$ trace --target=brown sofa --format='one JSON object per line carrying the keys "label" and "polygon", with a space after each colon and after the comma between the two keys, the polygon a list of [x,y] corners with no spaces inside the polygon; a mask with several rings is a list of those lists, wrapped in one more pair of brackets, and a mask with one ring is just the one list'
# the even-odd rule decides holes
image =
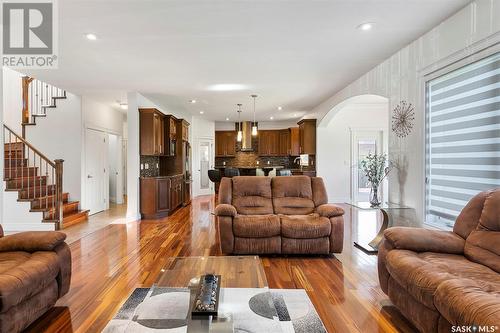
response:
{"label": "brown sofa", "polygon": [[254,176],[238,176],[231,178],[222,178],[219,190],[219,204],[215,210],[218,222],[221,249],[224,254],[320,254],[341,253],[343,246],[343,216],[344,212],[342,208],[329,204],[325,187],[322,179],[317,177],[299,176],[266,177]]}
{"label": "brown sofa", "polygon": [[42,315],[54,305],[58,299],[68,292],[70,284],[71,272],[71,255],[68,245],[64,242],[66,235],[60,232],[24,232],[11,235],[3,236],[3,231],[0,225],[0,332],[18,332],[24,329]]}
{"label": "brown sofa", "polygon": [[386,229],[378,256],[378,271],[381,288],[405,317],[409,320],[422,332],[450,332],[453,326],[467,326],[471,325],[500,326],[500,189],[479,193],[467,204],[457,218],[453,231],[442,231],[423,229],[397,227]]}

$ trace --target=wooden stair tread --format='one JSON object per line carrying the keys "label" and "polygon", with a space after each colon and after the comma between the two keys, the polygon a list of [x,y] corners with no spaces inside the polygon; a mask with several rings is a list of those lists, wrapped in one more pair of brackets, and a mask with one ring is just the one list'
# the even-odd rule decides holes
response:
{"label": "wooden stair tread", "polygon": [[[89,218],[88,217],[89,210],[79,210],[63,217],[63,227],[65,228],[85,221]],[[55,223],[58,221],[47,219],[46,219],[41,222],[48,223]]]}
{"label": "wooden stair tread", "polygon": [[[46,207],[34,208],[30,209],[31,212],[50,212],[54,210],[54,207],[51,205],[48,206],[50,207]],[[70,206],[77,206],[78,209],[79,201],[65,201],[67,202],[63,202],[63,209]]]}

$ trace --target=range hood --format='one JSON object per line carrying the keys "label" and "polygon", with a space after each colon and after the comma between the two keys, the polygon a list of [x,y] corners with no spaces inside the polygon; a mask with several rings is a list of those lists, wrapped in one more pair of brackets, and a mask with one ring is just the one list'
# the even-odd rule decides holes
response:
{"label": "range hood", "polygon": [[[250,121],[244,121],[240,123],[242,130],[242,132],[241,151],[245,152],[249,152],[254,151],[253,147],[252,146],[252,122]],[[236,123],[236,130],[238,126],[238,123]]]}

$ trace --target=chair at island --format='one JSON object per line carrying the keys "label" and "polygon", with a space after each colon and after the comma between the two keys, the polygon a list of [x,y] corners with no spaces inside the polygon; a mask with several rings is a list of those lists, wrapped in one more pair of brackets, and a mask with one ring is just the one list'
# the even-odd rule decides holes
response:
{"label": "chair at island", "polygon": [[303,176],[278,177],[252,176],[240,176],[231,178],[223,178],[219,190],[219,204],[214,211],[218,221],[221,251],[225,254],[322,254],[341,253],[343,246],[344,212],[342,208],[328,203],[328,198],[322,178]]}

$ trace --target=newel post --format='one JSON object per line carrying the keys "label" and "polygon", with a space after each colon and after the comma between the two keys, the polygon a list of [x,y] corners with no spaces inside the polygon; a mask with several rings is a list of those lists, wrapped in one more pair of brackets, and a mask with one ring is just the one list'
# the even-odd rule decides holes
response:
{"label": "newel post", "polygon": [[23,76],[22,79],[22,138],[25,139],[25,125],[29,123],[29,112],[30,114],[29,105],[29,86],[30,84],[33,80],[33,78],[27,76]]}
{"label": "newel post", "polygon": [[55,219],[57,220],[56,229],[59,230],[63,228],[63,164],[64,160],[58,159],[54,161],[55,163],[55,194],[56,198],[55,207]]}

